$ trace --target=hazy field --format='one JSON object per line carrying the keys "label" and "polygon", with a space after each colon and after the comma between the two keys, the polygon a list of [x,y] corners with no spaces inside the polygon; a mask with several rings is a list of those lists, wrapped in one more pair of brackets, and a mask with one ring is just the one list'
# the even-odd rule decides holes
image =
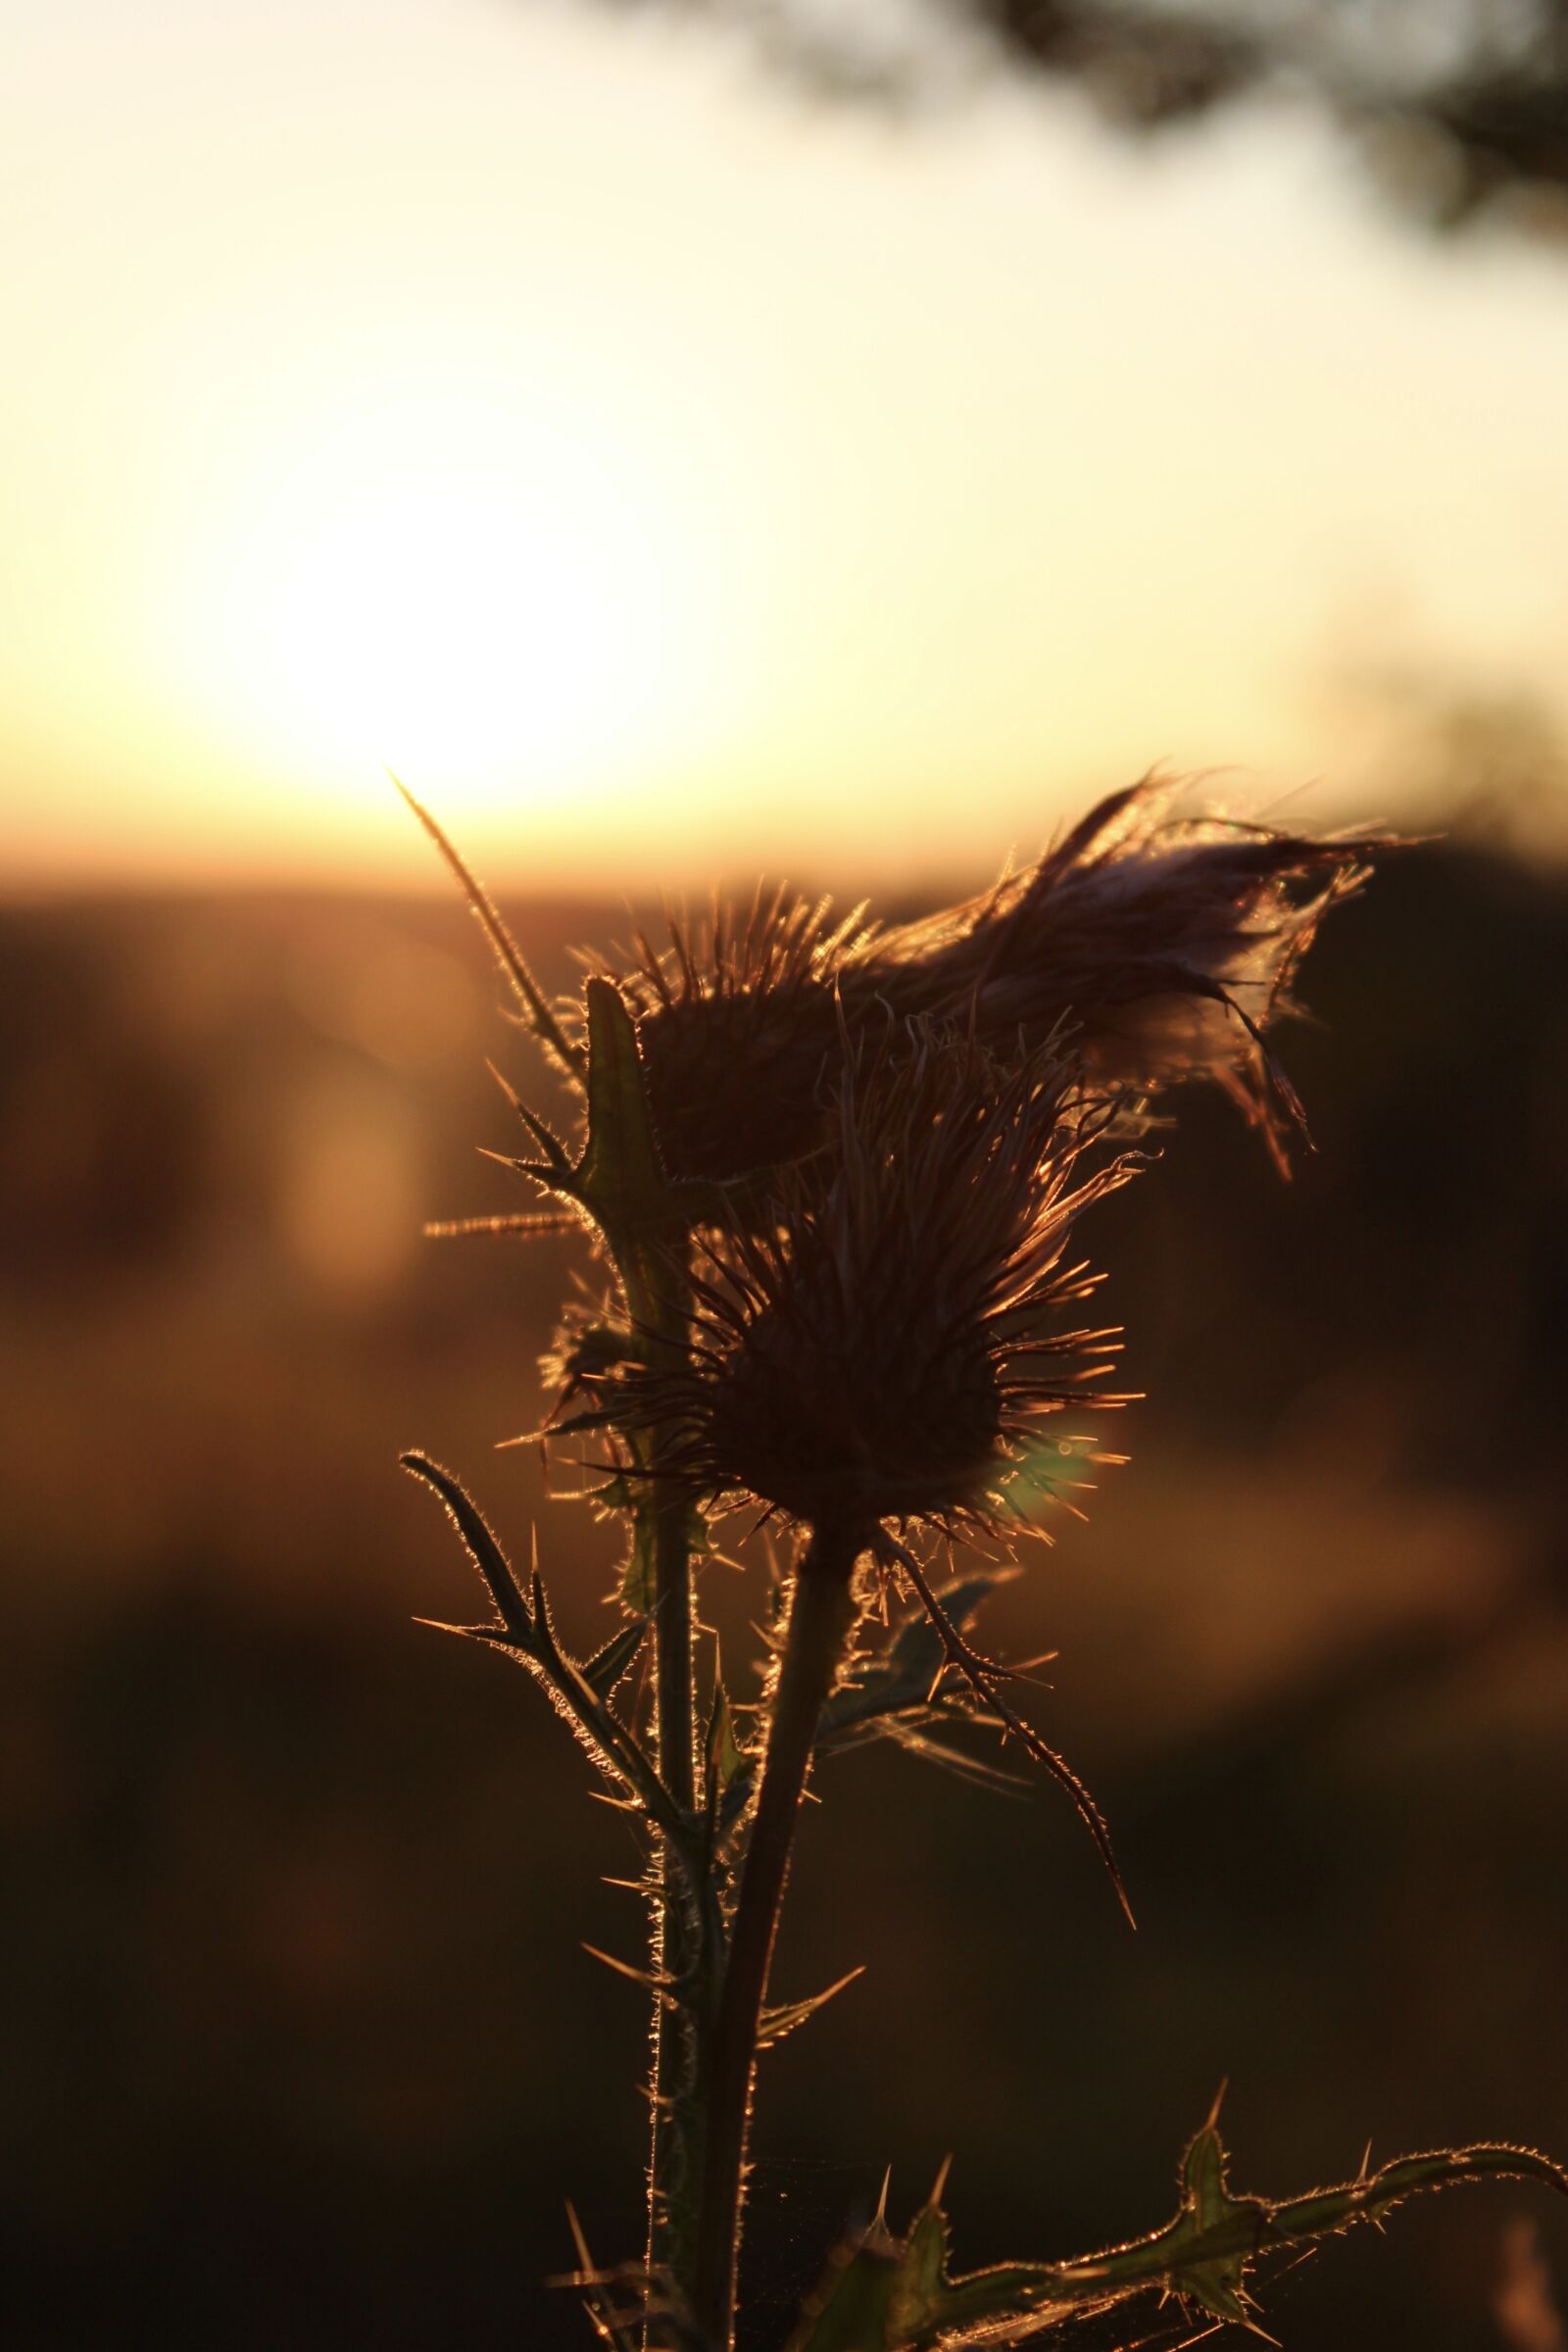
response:
{"label": "hazy field", "polygon": [[[0,917],[0,1471],[9,1561],[0,1793],[19,1899],[6,1940],[5,2199],[20,2223],[21,2348],[115,2343],[563,2345],[585,2340],[576,2312],[539,2280],[569,2262],[563,2192],[607,2248],[635,2241],[640,2191],[640,2003],[595,1981],[579,1941],[631,1947],[637,1907],[598,1882],[628,1858],[614,1817],[579,1802],[571,1746],[507,1667],[409,1623],[474,1613],[453,1546],[394,1459],[411,1443],[457,1466],[514,1537],[535,1513],[554,1595],[586,1639],[612,1575],[605,1535],[580,1507],[544,1502],[536,1457],[489,1448],[538,1419],[547,1309],[580,1245],[421,1244],[422,1217],[522,1204],[472,1145],[512,1146],[482,1056],[533,1081],[530,1054],[499,1020],[479,941],[455,906],[324,900],[104,901]],[[1238,2180],[1281,2190],[1352,2172],[1361,2152],[1478,2136],[1568,2140],[1568,1581],[1562,1325],[1568,1314],[1568,888],[1454,852],[1415,853],[1324,934],[1309,991],[1324,1023],[1285,1042],[1321,1148],[1288,1190],[1223,1103],[1191,1105],[1157,1174],[1095,1215],[1139,1405],[1116,1433],[1134,1458],[997,1608],[1009,1636],[1062,1649],[1043,1719],[1105,1804],[1143,1928],[1130,1936],[1068,1808],[1046,1788],[1010,1803],[879,1754],[837,1763],[833,1818],[807,1828],[777,1981],[804,1993],[865,1959],[869,1974],[767,2064],[755,2212],[757,2308],[778,2316],[890,2160],[906,2209],[948,2150],[965,2256],[1073,2249],[1165,2214],[1174,2156],[1226,2074]],[[1537,2197],[1500,2189],[1396,2220],[1388,2240],[1336,2248],[1279,2286],[1268,2323],[1298,2351],[1501,2343],[1489,2309],[1511,2215],[1529,2211],[1568,2276],[1568,2226]],[[565,941],[612,936],[612,912],[518,909],[516,926],[548,979],[566,981]],[[720,1569],[707,1597],[738,1676],[757,1592]]]}

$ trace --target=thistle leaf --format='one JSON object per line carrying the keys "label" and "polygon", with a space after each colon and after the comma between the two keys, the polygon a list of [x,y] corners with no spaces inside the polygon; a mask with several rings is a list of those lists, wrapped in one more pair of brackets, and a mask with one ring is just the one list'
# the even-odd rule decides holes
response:
{"label": "thistle leaf", "polygon": [[[629,1288],[636,1288],[626,1254],[649,1241],[685,1232],[721,1204],[721,1190],[710,1184],[672,1183],[666,1178],[658,1144],[635,1021],[615,984],[597,974],[585,983],[588,1039],[586,1142],[576,1163],[552,1164],[539,1179],[583,1206],[610,1242]],[[645,1313],[646,1301],[633,1296],[628,1301],[635,1315]]]}
{"label": "thistle leaf", "polygon": [[883,2235],[878,2243],[870,2236],[837,2256],[821,2287],[811,2300],[788,2345],[787,2352],[890,2352],[897,2339],[890,2334],[893,2300],[900,2268],[897,2250]]}
{"label": "thistle leaf", "polygon": [[562,1419],[547,1421],[539,1427],[506,1440],[498,1441],[498,1450],[522,1446],[535,1446],[570,1436],[613,1426],[616,1416],[611,1411],[594,1408],[584,1408]]}
{"label": "thistle leaf", "polygon": [[940,2184],[915,2222],[902,2251],[894,2301],[890,2346],[914,2346],[947,2339],[955,2328],[991,2320],[995,2316],[1038,2304],[1044,2274],[1041,2265],[1004,2265],[954,2282],[948,2277],[949,2226],[940,2202]]}
{"label": "thistle leaf", "polygon": [[618,1590],[618,1597],[622,1606],[635,1616],[645,1619],[651,1615],[657,1603],[656,1540],[655,1513],[651,1507],[636,1508],[632,1517],[630,1545]]}
{"label": "thistle leaf", "polygon": [[494,1238],[508,1236],[535,1237],[581,1230],[581,1219],[573,1209],[533,1213],[487,1215],[429,1221],[420,1229],[426,1239],[472,1238]]}
{"label": "thistle leaf", "polygon": [[798,2001],[762,2010],[756,2045],[760,2049],[773,2045],[818,2011],[864,1972],[863,1963],[816,1994]]}
{"label": "thistle leaf", "polygon": [[[628,1480],[617,1474],[596,1492],[593,1498],[601,1511],[615,1509],[631,1513],[631,1539],[617,1592],[618,1601],[633,1615],[647,1619],[653,1613],[658,1599],[656,1561],[657,1547],[656,1511],[649,1497],[633,1496]],[[694,1506],[688,1513],[686,1544],[689,1556],[706,1556],[712,1550],[709,1527],[701,1511]]]}
{"label": "thistle leaf", "polygon": [[[932,1720],[928,1705],[932,1683],[945,1655],[941,1639],[924,1607],[913,1609],[897,1625],[888,1647],[879,1654],[862,1656],[824,1708],[816,1744],[821,1749],[846,1743],[846,1735],[859,1734],[890,1716],[915,1711],[924,1722]],[[939,1595],[950,1622],[961,1632],[967,1629],[981,1603],[1011,1572],[1004,1570],[970,1577],[943,1588]]]}
{"label": "thistle leaf", "polygon": [[679,2005],[667,1980],[655,1975],[584,1941],[581,1949],[608,1968],[651,1994],[663,2005],[672,2009]]}
{"label": "thistle leaf", "polygon": [[749,1758],[735,1737],[732,1709],[721,1678],[715,1677],[713,1698],[705,1742],[705,1753],[716,1791],[722,1793],[749,1763]]}
{"label": "thistle leaf", "polygon": [[[970,1784],[1015,1799],[1033,1786],[1025,1777],[973,1754],[959,1744],[926,1728],[922,1722],[896,1717],[868,1728],[894,1740],[906,1751],[930,1762]],[[941,1724],[945,1717],[937,1715],[934,1720]]]}
{"label": "thistle leaf", "polygon": [[[1189,2144],[1181,2163],[1181,2209],[1165,2229],[1096,2255],[1059,2264],[1006,2264],[953,2279],[947,2273],[947,2222],[935,2193],[902,2244],[877,2224],[855,2248],[840,2255],[829,2283],[791,2343],[790,2352],[937,2352],[995,2343],[997,2323],[1027,2318],[1034,2329],[1044,2321],[1107,2306],[1152,2288],[1260,2336],[1247,2276],[1257,2256],[1341,2232],[1359,2221],[1377,2220],[1402,2198],[1491,2177],[1535,2179],[1568,2195],[1568,2172],[1540,2153],[1504,2145],[1482,2145],[1404,2158],[1340,2186],[1280,2203],[1230,2193],[1224,2150],[1213,2115]],[[847,2315],[863,2332],[815,2335],[810,2331],[834,2319],[841,2288]],[[885,2282],[885,2296],[877,2301],[870,2291]]]}
{"label": "thistle leaf", "polygon": [[[1217,2126],[1212,2120],[1196,2134],[1184,2156],[1182,2170],[1184,2212],[1169,2234],[1178,2256],[1183,2241],[1208,2238],[1234,2220],[1262,2211],[1255,2201],[1231,2198],[1227,2188],[1225,2155]],[[1245,2289],[1248,2253],[1242,2251],[1180,2264],[1171,2274],[1174,2290],[1217,2318],[1246,2323],[1250,2301]]]}
{"label": "thistle leaf", "polygon": [[401,1466],[432,1489],[443,1502],[474,1565],[490,1592],[507,1633],[517,1645],[532,1654],[536,1644],[536,1631],[530,1611],[510,1565],[488,1524],[460,1483],[449,1473],[417,1450],[400,1455]]}
{"label": "thistle leaf", "polygon": [[642,1643],[647,1631],[646,1621],[624,1626],[583,1663],[579,1671],[601,1701],[606,1701],[630,1665]]}
{"label": "thistle leaf", "polygon": [[1362,2219],[1376,2219],[1410,2196],[1490,2178],[1533,2179],[1568,2196],[1568,2169],[1534,2150],[1503,2144],[1486,2144],[1455,2150],[1443,2150],[1393,2161],[1369,2177],[1274,2207],[1273,2228],[1284,2238],[1311,2237],[1337,2231]]}
{"label": "thistle leaf", "polygon": [[940,2320],[947,2289],[948,2222],[939,2204],[932,2202],[919,2214],[901,2252],[892,2301],[893,2341],[910,2341]]}
{"label": "thistle leaf", "polygon": [[514,1654],[523,1645],[494,1623],[483,1626],[465,1625],[416,1615],[411,1622],[424,1629],[443,1632],[459,1638],[472,1641],[504,1654]]}
{"label": "thistle leaf", "polygon": [[[911,1609],[898,1626],[887,1654],[887,1665],[926,1685],[943,1655],[940,1639],[924,1609]],[[950,1621],[960,1631],[967,1632],[980,1606],[1000,1585],[1010,1580],[1015,1571],[1004,1569],[989,1573],[975,1574],[941,1589],[939,1595]]]}
{"label": "thistle leaf", "polygon": [[582,1064],[581,1049],[565,1036],[498,910],[434,816],[416,798],[394,773],[388,771],[394,785],[425,831],[456,879],[488,941],[498,964],[516,997],[525,1024],[567,1076],[579,1077]]}
{"label": "thistle leaf", "polygon": [[576,1191],[608,1233],[643,1230],[660,1220],[667,1189],[658,1150],[634,1020],[616,987],[603,977],[590,977],[585,988],[588,1028],[588,1137],[573,1177]]}

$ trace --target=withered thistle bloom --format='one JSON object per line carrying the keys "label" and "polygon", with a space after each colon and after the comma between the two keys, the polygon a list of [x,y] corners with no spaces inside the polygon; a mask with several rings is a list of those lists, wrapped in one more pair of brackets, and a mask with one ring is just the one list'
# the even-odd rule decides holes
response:
{"label": "withered thistle bloom", "polygon": [[779,895],[739,927],[720,909],[707,925],[672,924],[668,949],[642,940],[635,968],[620,976],[637,1012],[661,1145],[671,1176],[727,1179],[804,1156],[824,1138],[826,1084],[841,1020],[857,1042],[887,1021],[916,1016],[971,1026],[988,1049],[1004,1054],[1064,1033],[1089,1095],[1143,1100],[1194,1078],[1221,1084],[1280,1151],[1286,1119],[1298,1116],[1293,1094],[1262,1043],[1264,1030],[1289,1004],[1289,983],[1326,909],[1360,886],[1375,839],[1316,840],[1251,823],[1176,812],[1177,786],[1149,779],[1102,802],[1044,858],[976,899],[906,927],[882,932],[856,913],[836,925],[824,905]]}
{"label": "withered thistle bloom", "polygon": [[1068,1256],[1072,1225],[1081,1208],[1126,1179],[1125,1159],[1090,1170],[1082,1155],[1104,1122],[1074,1101],[1072,1068],[1044,1050],[1001,1067],[975,1039],[884,1019],[884,1039],[846,1061],[824,1150],[781,1173],[765,1214],[710,1243],[694,1280],[689,1354],[668,1371],[628,1367],[596,1384],[607,1408],[628,1432],[659,1428],[662,1475],[683,1481],[702,1501],[738,1500],[811,1528],[830,1526],[863,1549],[883,1524],[1006,1533],[1028,1520],[1041,1493],[1070,1488],[1086,1456],[1081,1430],[1057,1443],[1048,1432],[1067,1406],[1093,1403],[1116,1345],[1114,1333],[1062,1326],[1098,1280]]}

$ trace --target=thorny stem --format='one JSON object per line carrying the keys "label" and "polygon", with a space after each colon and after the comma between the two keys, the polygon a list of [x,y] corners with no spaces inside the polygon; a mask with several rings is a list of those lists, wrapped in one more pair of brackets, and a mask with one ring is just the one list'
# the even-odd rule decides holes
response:
{"label": "thorny stem", "polygon": [[[695,2193],[701,2170],[701,2016],[692,2003],[703,1974],[702,1923],[697,1897],[670,1839],[661,1840],[653,1955],[655,1976],[680,1988],[687,1998],[672,2012],[658,1998],[653,2011],[653,2117],[649,2181],[648,2262],[682,2285],[690,2274],[695,2227]],[[688,1510],[682,1492],[656,1480],[642,1506],[653,1515],[654,1583],[655,1728],[660,1777],[681,1814],[692,1815],[696,1802],[696,1712],[692,1645],[692,1602]],[[649,1258],[637,1277],[649,1324],[659,1348],[679,1346],[685,1280],[680,1265]],[[659,1468],[657,1436],[652,1466]]]}
{"label": "thorny stem", "polygon": [[[690,2278],[701,2176],[707,2041],[714,2011],[714,1977],[723,1936],[710,1888],[698,1885],[671,1824],[660,1828],[652,1962],[662,1989],[653,2009],[653,2133],[649,2184],[649,2262],[685,2294]],[[656,1481],[641,1508],[653,1515],[655,1726],[658,1780],[681,1824],[695,1821],[697,1723],[692,1649],[691,1552],[687,1505],[674,1484]],[[593,1093],[589,1054],[564,1030],[495,906],[434,816],[394,777],[397,788],[451,869],[516,997],[523,1021],[564,1073]],[[689,1276],[680,1254],[643,1247],[633,1224],[614,1231],[601,1204],[594,1210],[618,1270],[632,1318],[650,1332],[656,1354],[682,1350]],[[547,1217],[479,1220],[482,1230],[546,1230],[559,1220]],[[649,1468],[660,1470],[661,1441],[655,1436]],[[666,2014],[665,1990],[677,1994],[672,2014]]]}
{"label": "thorny stem", "polygon": [[709,2057],[706,2158],[698,2221],[693,2314],[699,2332],[713,2352],[729,2352],[733,2333],[737,2259],[747,2134],[757,2041],[798,1814],[816,1732],[856,1617],[850,1583],[860,1544],[844,1529],[818,1527],[796,1572],[759,1792],[740,1886],[723,1984]]}
{"label": "thorny stem", "polygon": [[[692,1646],[692,1605],[688,1501],[676,1483],[655,1479],[652,1502],[655,1537],[655,1604],[654,1635],[657,1671],[656,1719],[659,1766],[665,1786],[681,1810],[691,1812],[696,1804],[696,1715]],[[683,1319],[684,1276],[677,1266],[661,1266],[649,1276],[658,1348],[679,1348]],[[661,1440],[656,1435],[651,1467],[660,1470]]]}

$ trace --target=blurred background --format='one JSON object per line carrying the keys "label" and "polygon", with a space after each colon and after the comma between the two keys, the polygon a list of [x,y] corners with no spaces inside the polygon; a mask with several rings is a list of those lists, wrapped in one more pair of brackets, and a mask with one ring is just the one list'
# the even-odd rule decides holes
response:
{"label": "blurred background", "polygon": [[[1155,760],[1293,824],[1378,815],[1426,835],[1325,929],[1283,1049],[1318,1144],[1285,1186],[1222,1102],[1185,1101],[1156,1171],[1094,1213],[1138,1405],[1094,1512],[992,1604],[994,1641],[1062,1650],[1041,1717],[1106,1807],[1142,1926],[1127,1934],[1087,1840],[1054,1791],[986,1795],[895,1753],[839,1759],[805,1836],[776,1981],[793,1997],[865,1960],[868,1974],[767,2061],[757,2147],[750,2352],[773,2352],[798,2295],[893,2164],[892,2213],[910,2212],[948,2152],[960,2261],[1076,2251],[1163,2219],[1177,2152],[1224,2079],[1238,2183],[1282,2193],[1416,2145],[1498,2135],[1568,2149],[1568,1478],[1562,1462],[1568,1301],[1568,466],[1563,17],[1551,8],[965,6],[604,8],[565,0],[0,2],[5,534],[0,564],[0,1497],[7,1537],[0,1792],[10,1884],[0,2142],[17,2345],[571,2345],[566,2194],[607,2256],[638,2243],[645,2019],[579,1945],[636,1950],[626,1836],[515,1672],[412,1623],[474,1613],[460,1553],[394,1457],[415,1443],[463,1472],[514,1546],[532,1524],[567,1633],[604,1638],[614,1543],[504,1440],[539,1418],[538,1355],[582,1246],[421,1242],[423,1219],[516,1204],[473,1146],[512,1147],[484,1056],[546,1105],[551,1085],[503,1019],[482,945],[384,776],[393,764],[458,833],[551,986],[665,893],[781,873],[901,914],[967,889]],[[1560,2348],[1568,2227],[1541,2198],[1500,2187],[1407,2213],[1281,2278],[1266,2323],[1294,2347]],[[707,1598],[734,1680],[755,1655],[758,1580],[715,1570]]]}

